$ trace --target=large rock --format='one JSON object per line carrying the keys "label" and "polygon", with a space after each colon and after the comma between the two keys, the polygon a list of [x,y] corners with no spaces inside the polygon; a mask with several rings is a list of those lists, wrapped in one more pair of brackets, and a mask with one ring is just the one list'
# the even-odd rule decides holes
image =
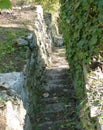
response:
{"label": "large rock", "polygon": [[0,89],[10,90],[14,90],[19,94],[20,94],[23,86],[24,80],[24,78],[23,73],[19,72],[13,72],[11,73],[3,73],[5,74],[1,73],[0,76]]}
{"label": "large rock", "polygon": [[54,42],[57,47],[62,47],[64,44],[64,40],[62,35],[59,35],[54,37]]}
{"label": "large rock", "polygon": [[3,130],[23,130],[25,125],[25,119],[26,111],[24,107],[23,100],[21,99],[26,98],[26,97],[23,91],[24,77],[22,73],[14,72],[10,73],[0,74],[0,118],[2,118],[2,120],[0,120],[0,129]]}

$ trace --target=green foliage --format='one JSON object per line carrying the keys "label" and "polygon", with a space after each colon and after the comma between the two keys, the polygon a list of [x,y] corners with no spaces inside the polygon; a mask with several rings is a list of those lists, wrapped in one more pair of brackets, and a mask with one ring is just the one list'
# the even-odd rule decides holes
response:
{"label": "green foliage", "polygon": [[87,100],[88,99],[83,99],[82,101],[77,108],[77,112],[81,120],[83,128],[81,129],[86,130],[97,130],[97,120],[94,118],[91,119],[90,116],[89,104]]}
{"label": "green foliage", "polygon": [[0,105],[3,106],[7,103],[6,102],[3,98],[4,97],[0,96]]}
{"label": "green foliage", "polygon": [[92,59],[94,56],[98,56],[99,52],[102,52],[103,48],[103,35],[102,37],[103,29],[103,14],[102,16],[103,8],[103,0],[61,0],[61,21],[62,31],[64,35],[65,42],[67,54],[67,58],[69,62],[71,71],[73,75],[75,82],[77,93],[78,98],[82,101],[82,100],[85,96],[85,90],[84,92],[85,86],[85,85],[83,73],[83,64],[87,64],[87,65],[91,63]]}
{"label": "green foliage", "polygon": [[[96,1],[90,0],[84,0],[86,1],[81,0],[77,1],[78,0],[73,0],[67,1],[63,0],[61,3],[61,9],[62,24],[61,24],[65,40],[65,44],[67,49],[67,57],[70,64],[72,70],[76,78],[77,82],[78,85],[82,84],[83,78],[83,76],[81,76],[83,70],[82,67],[83,64],[88,64],[90,63],[93,56],[98,54],[103,48],[103,43],[102,45],[103,39],[102,35],[103,21],[103,14],[102,16],[103,8],[103,1],[101,0],[94,0]],[[82,81],[81,82],[81,83],[78,82]]]}
{"label": "green foliage", "polygon": [[0,0],[0,9],[8,9],[12,7],[10,0]]}
{"label": "green foliage", "polygon": [[43,6],[44,11],[47,12],[56,11],[59,5],[58,6],[59,0],[32,0],[31,2],[35,4],[39,4]]}
{"label": "green foliage", "polygon": [[28,34],[28,30],[24,29],[20,29],[4,28],[0,28],[0,73],[4,72],[17,71],[21,71],[23,68],[24,64],[26,64],[26,53],[27,47],[20,47],[16,45],[16,40],[17,38]]}

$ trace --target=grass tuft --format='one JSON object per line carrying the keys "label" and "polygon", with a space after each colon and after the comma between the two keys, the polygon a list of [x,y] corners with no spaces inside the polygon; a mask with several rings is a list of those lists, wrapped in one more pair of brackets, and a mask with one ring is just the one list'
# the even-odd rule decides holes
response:
{"label": "grass tuft", "polygon": [[16,45],[16,39],[22,36],[26,36],[27,35],[29,31],[27,29],[11,28],[0,28],[0,73],[15,71],[22,71],[24,66],[25,63],[26,65],[26,55],[27,47],[23,46],[25,47],[20,47]]}

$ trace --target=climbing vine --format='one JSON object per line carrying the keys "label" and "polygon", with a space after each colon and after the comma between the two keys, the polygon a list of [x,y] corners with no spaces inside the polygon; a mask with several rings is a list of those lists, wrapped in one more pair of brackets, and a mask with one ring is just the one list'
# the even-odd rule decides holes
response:
{"label": "climbing vine", "polygon": [[[103,0],[61,0],[61,18],[60,22],[62,27],[62,31],[64,36],[66,48],[67,56],[67,58],[69,62],[71,71],[74,79],[77,92],[77,95],[81,102],[84,98],[85,97],[85,93],[84,88],[85,90],[85,85],[83,73],[83,64],[88,65],[90,65],[92,61],[93,57],[98,57],[99,54],[102,53],[103,47],[103,13],[102,15],[103,9]],[[91,124],[91,128],[89,127],[89,129],[91,129],[95,126],[93,126]],[[84,126],[86,127],[88,125]],[[88,128],[84,128],[87,129],[88,129]]]}
{"label": "climbing vine", "polygon": [[[75,76],[75,80],[77,81],[78,86],[80,86],[82,88],[84,85],[82,81],[83,81],[83,77],[82,72],[83,71],[82,66],[84,64],[90,64],[93,56],[96,56],[102,51],[103,47],[103,35],[102,37],[103,31],[103,14],[102,16],[103,8],[103,1],[101,0],[84,0],[86,1],[80,0],[72,0],[66,1],[68,0],[63,0],[61,3],[61,13],[62,21],[61,23],[64,36],[65,40],[65,43],[67,51],[67,58],[70,64],[72,70]],[[81,95],[82,97],[84,96],[82,95]]]}
{"label": "climbing vine", "polygon": [[0,9],[7,9],[12,7],[10,0],[0,0]]}
{"label": "climbing vine", "polygon": [[53,11],[57,11],[59,4],[59,0],[34,0],[36,1],[32,0],[30,1],[35,4],[39,4],[42,5],[45,12],[50,12],[51,13]]}

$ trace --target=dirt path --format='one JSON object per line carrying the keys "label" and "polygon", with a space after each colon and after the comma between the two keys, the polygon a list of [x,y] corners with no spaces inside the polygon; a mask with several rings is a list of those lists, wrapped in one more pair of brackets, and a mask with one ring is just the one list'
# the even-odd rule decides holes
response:
{"label": "dirt path", "polygon": [[78,130],[77,126],[78,120],[79,119],[75,119],[76,117],[76,111],[75,113],[76,105],[76,101],[75,92],[72,83],[71,77],[68,72],[69,72],[69,67],[67,62],[65,59],[65,54],[64,56],[65,49],[63,48],[56,48],[52,56],[52,61],[53,63],[51,67],[47,68],[45,77],[47,78],[47,81],[45,85],[44,86],[44,90],[42,94],[42,97],[40,101],[40,110],[37,116],[37,124],[36,130]]}

